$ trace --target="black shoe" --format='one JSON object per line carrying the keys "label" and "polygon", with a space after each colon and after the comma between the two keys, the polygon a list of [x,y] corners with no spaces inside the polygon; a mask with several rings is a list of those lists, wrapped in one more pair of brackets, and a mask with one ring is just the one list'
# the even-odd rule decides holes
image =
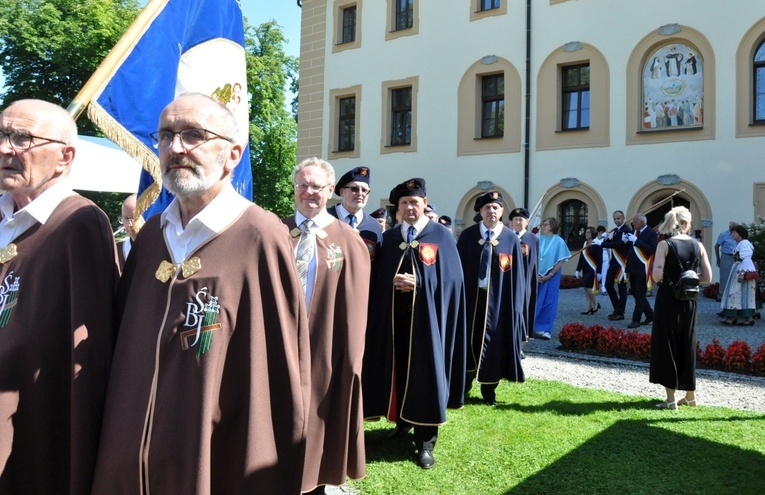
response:
{"label": "black shoe", "polygon": [[653,318],[646,318],[645,321],[641,322],[641,325],[651,325],[653,322]]}
{"label": "black shoe", "polygon": [[402,437],[412,430],[413,426],[411,424],[406,426],[397,426],[388,434],[388,438],[398,438]]}
{"label": "black shoe", "polygon": [[609,317],[609,320],[614,321],[620,321],[625,319],[624,315],[618,314],[613,317]]}
{"label": "black shoe", "polygon": [[434,467],[435,463],[435,459],[430,450],[422,450],[419,455],[418,460],[418,464],[421,468],[426,469],[430,469]]}
{"label": "black shoe", "polygon": [[600,308],[601,310],[601,306],[600,303],[597,303],[597,308],[591,310],[591,314],[593,314],[597,313]]}
{"label": "black shoe", "polygon": [[641,324],[640,321],[632,321],[627,327],[628,329],[632,329],[639,328]]}
{"label": "black shoe", "polygon": [[610,314],[606,316],[610,319],[615,317],[619,315],[620,314],[615,311]]}
{"label": "black shoe", "polygon": [[719,317],[723,317],[725,316],[724,311],[721,311],[715,314]]}
{"label": "black shoe", "polygon": [[582,315],[589,315],[593,314],[595,310],[593,309],[589,309],[589,310],[582,312],[579,313]]}

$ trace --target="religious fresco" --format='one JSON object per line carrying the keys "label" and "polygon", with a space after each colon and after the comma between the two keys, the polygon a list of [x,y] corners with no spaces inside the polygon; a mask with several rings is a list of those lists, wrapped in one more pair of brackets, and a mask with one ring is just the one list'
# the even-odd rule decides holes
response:
{"label": "religious fresco", "polygon": [[682,44],[676,43],[662,46],[647,59],[643,74],[643,131],[654,131],[703,126],[703,61],[695,48]]}

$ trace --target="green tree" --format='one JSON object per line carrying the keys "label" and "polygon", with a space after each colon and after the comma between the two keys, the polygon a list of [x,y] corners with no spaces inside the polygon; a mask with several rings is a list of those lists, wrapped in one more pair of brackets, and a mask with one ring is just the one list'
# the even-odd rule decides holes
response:
{"label": "green tree", "polygon": [[[140,11],[140,6],[136,0],[0,0],[0,66],[5,77],[5,88],[1,96],[3,105],[24,98],[36,98],[67,106]],[[81,134],[98,135],[96,127],[83,117],[78,122]]]}
{"label": "green tree", "polygon": [[296,158],[297,124],[294,116],[286,107],[286,92],[288,83],[293,90],[296,86],[298,63],[297,59],[284,53],[285,38],[278,24],[274,20],[256,27],[246,26],[246,40],[248,88],[250,99],[250,155],[253,177],[254,202],[282,217],[294,212],[294,195],[291,175]]}

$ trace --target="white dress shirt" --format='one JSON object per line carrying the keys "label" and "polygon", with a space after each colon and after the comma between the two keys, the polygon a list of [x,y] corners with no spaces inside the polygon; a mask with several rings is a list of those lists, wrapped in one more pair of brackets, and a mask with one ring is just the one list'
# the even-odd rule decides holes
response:
{"label": "white dress shirt", "polygon": [[75,194],[68,179],[64,178],[55,183],[22,209],[15,211],[16,204],[10,192],[7,192],[0,197],[0,213],[3,217],[0,221],[0,249],[5,247],[38,222],[44,224],[62,200]]}

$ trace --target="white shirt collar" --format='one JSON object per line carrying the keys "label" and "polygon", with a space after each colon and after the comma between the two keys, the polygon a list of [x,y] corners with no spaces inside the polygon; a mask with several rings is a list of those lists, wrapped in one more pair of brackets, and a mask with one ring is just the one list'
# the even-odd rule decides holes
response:
{"label": "white shirt collar", "polygon": [[3,218],[10,218],[24,211],[38,222],[44,224],[62,200],[75,194],[71,187],[69,178],[63,178],[52,185],[41,194],[22,209],[14,212],[16,205],[10,192],[7,192],[0,197],[0,210]]}
{"label": "white shirt collar", "polygon": [[[503,224],[499,221],[496,226],[492,229],[493,235],[492,239],[497,239],[499,235],[503,229]],[[480,224],[481,238],[485,239],[487,230],[489,230],[486,225],[482,221]]]}
{"label": "white shirt collar", "polygon": [[[309,219],[314,223],[316,228],[322,229],[328,226],[337,219],[327,212],[326,208],[324,208],[314,217]],[[299,211],[296,211],[295,217],[296,225],[299,227],[303,222],[309,218],[304,215]]]}
{"label": "white shirt collar", "polygon": [[356,217],[356,225],[358,226],[361,222],[363,218],[363,211],[361,208],[357,213],[352,213],[345,209],[342,203],[338,203],[335,208],[338,215],[336,216],[343,222],[347,223],[347,219],[348,215],[352,215]]}
{"label": "white shirt collar", "polygon": [[[419,234],[425,227],[430,220],[428,217],[423,214],[417,221],[414,225],[415,231],[415,239]],[[408,230],[411,225],[404,220],[401,225],[402,238],[407,239]]]}

